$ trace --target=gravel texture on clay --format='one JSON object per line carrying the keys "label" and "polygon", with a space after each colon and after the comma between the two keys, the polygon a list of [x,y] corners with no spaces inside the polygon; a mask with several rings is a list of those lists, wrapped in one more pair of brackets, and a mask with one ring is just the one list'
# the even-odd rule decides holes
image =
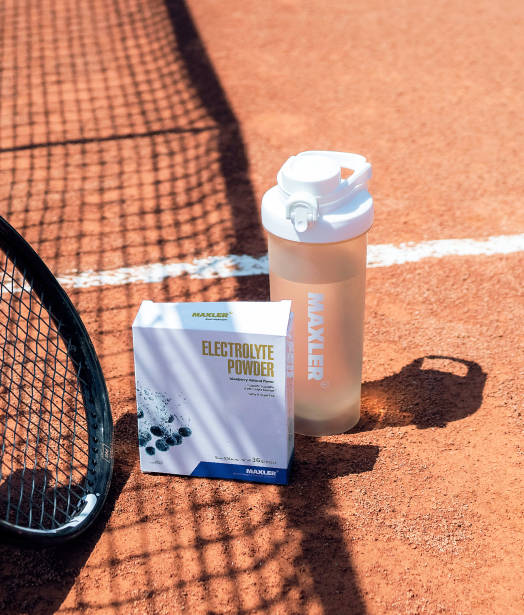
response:
{"label": "gravel texture on clay", "polygon": [[[373,163],[376,221],[368,240],[376,244],[455,238],[479,238],[524,232],[521,108],[524,104],[522,72],[524,5],[516,0],[446,2],[365,0],[267,0],[261,1],[171,0],[8,0],[3,4],[1,28],[0,211],[33,245],[57,275],[230,254],[262,255],[268,250],[259,218],[259,201],[287,157],[310,148],[362,153]],[[523,376],[524,321],[523,282],[524,255],[441,258],[368,271],[362,421],[348,434],[318,439],[297,436],[291,484],[279,486],[140,473],[131,325],[142,300],[168,301],[269,300],[267,276],[203,280],[182,276],[159,283],[96,287],[69,291],[97,348],[108,384],[115,421],[115,474],[106,508],[92,530],[68,547],[31,552],[0,545],[0,612],[7,615],[112,613],[430,615],[520,614],[524,612],[524,549],[522,472],[524,465]]]}

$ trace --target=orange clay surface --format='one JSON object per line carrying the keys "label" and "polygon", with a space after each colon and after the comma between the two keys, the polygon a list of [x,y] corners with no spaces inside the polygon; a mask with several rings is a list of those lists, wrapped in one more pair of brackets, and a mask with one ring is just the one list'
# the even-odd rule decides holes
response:
{"label": "orange clay surface", "polygon": [[[372,244],[458,238],[477,239],[524,232],[524,79],[524,4],[518,0],[328,0],[132,0],[6,0],[1,7],[0,211],[37,249],[55,273],[106,269],[216,255],[266,253],[258,203],[288,156],[311,148],[363,153],[373,163],[376,222],[368,238]],[[523,352],[524,342],[523,253],[504,256],[450,257],[368,271],[362,421],[351,433],[317,439],[297,436],[295,463],[289,487],[141,474],[138,459],[131,325],[141,301],[268,300],[269,288],[266,276],[205,280],[176,277],[162,283],[98,287],[70,291],[97,348],[108,384],[115,418],[115,474],[107,507],[93,530],[63,549],[32,552],[0,546],[0,612],[6,615],[66,613],[312,614],[524,614],[524,491]]]}

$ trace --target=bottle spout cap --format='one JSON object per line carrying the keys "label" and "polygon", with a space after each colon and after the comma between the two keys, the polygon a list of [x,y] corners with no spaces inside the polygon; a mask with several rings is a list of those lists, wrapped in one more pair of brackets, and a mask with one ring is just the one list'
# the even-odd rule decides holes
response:
{"label": "bottle spout cap", "polygon": [[318,203],[315,197],[309,193],[304,191],[299,191],[291,195],[287,201],[286,206],[286,218],[292,221],[297,232],[301,233],[307,230],[310,223],[315,223],[318,219]]}

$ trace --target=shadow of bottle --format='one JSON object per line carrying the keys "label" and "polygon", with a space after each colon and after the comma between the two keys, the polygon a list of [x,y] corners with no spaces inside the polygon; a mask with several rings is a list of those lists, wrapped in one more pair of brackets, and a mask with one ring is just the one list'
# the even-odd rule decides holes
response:
{"label": "shadow of bottle", "polygon": [[349,433],[355,433],[388,427],[398,427],[412,424],[421,429],[432,427],[445,427],[448,423],[462,419],[475,413],[481,406],[487,376],[478,363],[450,356],[429,355],[417,359],[402,368],[400,372],[376,381],[364,382],[362,386],[362,397],[361,420]]}
{"label": "shadow of bottle", "polygon": [[[30,612],[40,615],[50,615],[56,612],[69,593],[80,571],[84,566],[100,538],[105,528],[120,494],[128,481],[133,465],[137,458],[138,454],[130,460],[126,455],[116,456],[113,476],[109,493],[104,508],[92,527],[78,538],[59,547],[37,550],[19,549],[8,544],[0,544],[0,612],[4,615],[19,615]],[[136,414],[127,413],[116,422],[114,428],[115,443],[130,440],[130,434],[136,434]]]}
{"label": "shadow of bottle", "polygon": [[325,613],[337,613],[347,615],[364,615],[366,611],[365,604],[352,563],[351,553],[347,545],[347,532],[344,528],[344,521],[336,512],[337,507],[332,488],[332,478],[372,471],[379,454],[379,446],[328,442],[297,435],[295,439],[295,455],[292,482],[283,490],[282,503],[290,529],[301,533],[301,550],[293,559],[292,563],[296,578],[288,581],[288,588],[294,585],[301,588],[301,606],[297,606],[296,613],[307,613],[313,601],[320,602]]}

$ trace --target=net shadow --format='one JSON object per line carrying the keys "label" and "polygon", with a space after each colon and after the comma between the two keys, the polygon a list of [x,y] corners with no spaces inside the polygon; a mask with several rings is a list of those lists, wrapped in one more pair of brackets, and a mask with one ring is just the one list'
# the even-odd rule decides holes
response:
{"label": "net shadow", "polygon": [[[42,0],[10,0],[5,3],[0,33],[5,68],[0,75],[4,103],[0,112],[0,210],[28,241],[58,275],[104,271],[237,253],[257,256],[266,252],[240,128],[183,0]],[[190,613],[257,613],[275,609],[290,613],[318,611],[365,613],[352,568],[347,527],[333,516],[332,482],[348,472],[369,471],[379,450],[323,448],[326,454],[343,456],[347,467],[338,473],[315,471],[312,444],[301,438],[297,446],[297,474],[289,487],[140,474],[137,464],[138,455],[131,325],[142,300],[175,301],[254,300],[270,298],[267,277],[194,279],[186,275],[152,284],[96,284],[67,288],[94,342],[104,370],[115,418],[116,466],[109,501],[96,528],[75,543],[75,550],[46,551],[43,557],[2,549],[1,611],[8,613],[102,610],[109,612],[172,612],[183,608]],[[307,526],[312,490],[322,499],[317,512],[318,532],[314,536]],[[338,570],[325,571],[323,518]]]}

